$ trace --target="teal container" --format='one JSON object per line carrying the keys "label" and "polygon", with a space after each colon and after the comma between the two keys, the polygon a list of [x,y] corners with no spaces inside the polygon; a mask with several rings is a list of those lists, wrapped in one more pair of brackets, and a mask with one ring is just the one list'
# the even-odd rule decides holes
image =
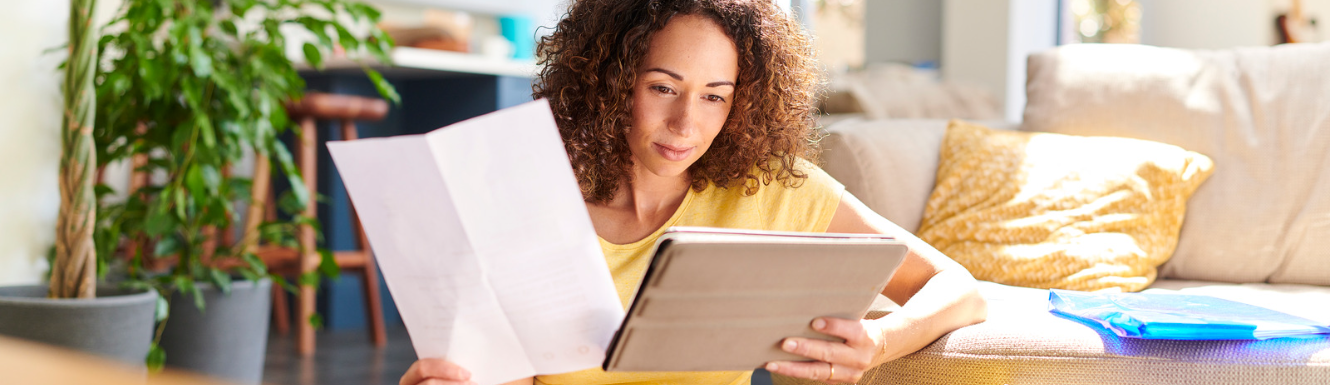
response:
{"label": "teal container", "polygon": [[513,44],[514,49],[513,54],[513,59],[527,60],[534,59],[535,53],[535,28],[531,18],[526,16],[518,15],[506,15],[498,18],[501,35],[506,39]]}

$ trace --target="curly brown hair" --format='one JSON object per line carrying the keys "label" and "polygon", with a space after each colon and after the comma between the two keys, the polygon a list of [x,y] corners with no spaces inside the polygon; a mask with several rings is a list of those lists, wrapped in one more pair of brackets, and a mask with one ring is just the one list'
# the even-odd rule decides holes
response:
{"label": "curly brown hair", "polygon": [[825,79],[815,60],[810,39],[799,24],[774,5],[772,0],[576,0],[551,35],[541,38],[537,50],[543,69],[533,86],[533,97],[548,99],[585,199],[590,202],[609,202],[623,183],[631,180],[632,160],[626,135],[632,123],[631,100],[638,69],[654,33],[662,29],[673,16],[700,15],[715,21],[734,42],[739,56],[737,85],[731,111],[722,129],[707,152],[689,168],[692,189],[702,191],[710,182],[723,188],[745,185],[745,195],[755,194],[761,186],[777,181],[787,186],[797,187],[807,175],[793,166],[799,157],[816,160],[818,133],[812,128],[816,99]]}

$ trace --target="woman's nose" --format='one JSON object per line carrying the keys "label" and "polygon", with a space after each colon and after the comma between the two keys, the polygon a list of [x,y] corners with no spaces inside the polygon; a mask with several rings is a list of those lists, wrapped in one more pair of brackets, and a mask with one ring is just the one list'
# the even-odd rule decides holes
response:
{"label": "woman's nose", "polygon": [[695,109],[697,108],[696,103],[692,98],[680,98],[673,109],[670,121],[669,128],[677,134],[683,136],[690,136],[697,128],[696,116]]}

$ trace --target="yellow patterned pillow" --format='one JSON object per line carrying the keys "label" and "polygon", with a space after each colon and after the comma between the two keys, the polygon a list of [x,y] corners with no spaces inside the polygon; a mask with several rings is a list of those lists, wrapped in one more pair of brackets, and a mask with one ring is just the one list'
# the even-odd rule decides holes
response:
{"label": "yellow patterned pillow", "polygon": [[1142,290],[1156,279],[1156,270],[1174,251],[1188,198],[1211,173],[1214,165],[1206,156],[1167,144],[1124,138],[1067,136],[1058,134],[997,131],[959,121],[951,121],[944,139],[935,187],[929,200],[918,236],[969,269],[979,279],[1017,286],[1082,290]]}

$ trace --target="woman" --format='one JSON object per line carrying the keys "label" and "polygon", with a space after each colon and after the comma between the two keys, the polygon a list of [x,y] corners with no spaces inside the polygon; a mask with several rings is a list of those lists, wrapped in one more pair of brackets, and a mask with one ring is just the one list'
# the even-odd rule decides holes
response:
{"label": "woman", "polygon": [[[808,40],[799,27],[768,0],[585,0],[575,2],[552,35],[542,40],[539,50],[546,66],[535,88],[535,96],[549,98],[622,302],[626,308],[647,265],[654,241],[670,226],[706,226],[774,230],[888,234],[906,241],[912,250],[882,293],[904,307],[879,320],[813,319],[814,330],[847,340],[843,343],[794,337],[784,340],[781,348],[814,361],[768,363],[765,368],[774,373],[831,382],[855,383],[869,368],[918,350],[951,330],[983,320],[987,309],[967,271],[914,236],[865,207],[832,178],[800,156],[813,157],[812,104],[820,81]],[[745,384],[752,372],[609,373],[593,370],[524,379],[515,383],[684,383]],[[407,371],[400,383],[461,384],[469,379],[467,371],[443,359],[421,359]]]}

